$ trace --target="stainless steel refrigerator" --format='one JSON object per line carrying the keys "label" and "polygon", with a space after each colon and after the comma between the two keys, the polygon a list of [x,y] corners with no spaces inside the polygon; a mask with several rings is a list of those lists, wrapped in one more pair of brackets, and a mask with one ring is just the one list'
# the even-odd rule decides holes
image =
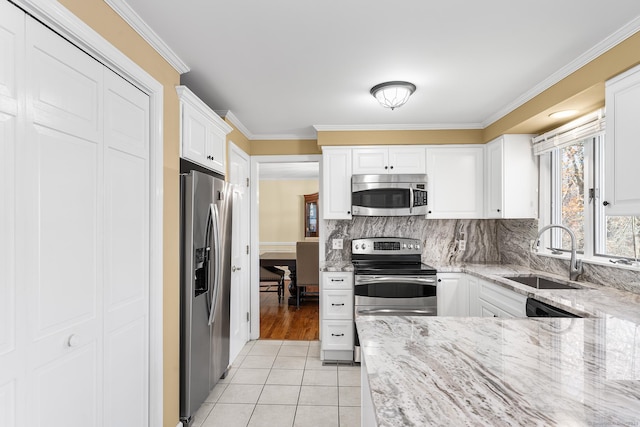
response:
{"label": "stainless steel refrigerator", "polygon": [[231,217],[232,199],[228,184],[219,178],[195,171],[181,175],[181,282],[180,417],[185,426],[189,426],[193,416],[220,378],[226,376],[229,364],[230,314]]}

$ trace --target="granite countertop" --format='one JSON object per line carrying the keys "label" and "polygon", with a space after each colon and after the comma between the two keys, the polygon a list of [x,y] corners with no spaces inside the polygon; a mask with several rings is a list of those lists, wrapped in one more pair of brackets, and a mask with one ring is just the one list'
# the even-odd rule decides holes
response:
{"label": "granite countertop", "polygon": [[467,265],[459,266],[437,267],[439,272],[464,272],[579,314],[592,317],[578,319],[366,316],[357,316],[356,321],[378,426],[474,425],[624,426],[640,426],[640,295],[581,282],[576,283],[586,289],[574,290],[538,290],[503,279],[503,275],[532,273],[528,268],[502,265]]}

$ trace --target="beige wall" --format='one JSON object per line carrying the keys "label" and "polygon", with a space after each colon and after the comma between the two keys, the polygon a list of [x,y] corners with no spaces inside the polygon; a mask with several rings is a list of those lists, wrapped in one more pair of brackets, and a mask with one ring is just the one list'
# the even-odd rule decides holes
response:
{"label": "beige wall", "polygon": [[164,265],[163,312],[164,402],[164,427],[175,427],[179,420],[179,189],[179,103],[175,87],[179,83],[180,75],[102,0],[59,0],[62,4],[130,58],[164,86],[164,124],[163,128],[164,144],[164,221],[163,234],[164,242],[163,251]]}
{"label": "beige wall", "polygon": [[291,246],[274,246],[262,245],[266,242],[295,242],[304,240],[304,195],[318,192],[319,185],[317,180],[265,180],[259,182],[259,219],[261,251],[278,250],[295,250],[295,243]]}

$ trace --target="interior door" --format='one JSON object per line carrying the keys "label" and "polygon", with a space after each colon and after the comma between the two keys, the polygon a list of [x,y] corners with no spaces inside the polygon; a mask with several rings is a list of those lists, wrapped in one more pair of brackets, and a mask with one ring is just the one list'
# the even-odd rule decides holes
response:
{"label": "interior door", "polygon": [[233,144],[230,144],[229,159],[229,180],[232,185],[233,197],[232,242],[231,306],[231,314],[230,361],[233,361],[249,338],[250,326],[249,318],[250,307],[249,240],[250,221],[249,184],[249,156]]}

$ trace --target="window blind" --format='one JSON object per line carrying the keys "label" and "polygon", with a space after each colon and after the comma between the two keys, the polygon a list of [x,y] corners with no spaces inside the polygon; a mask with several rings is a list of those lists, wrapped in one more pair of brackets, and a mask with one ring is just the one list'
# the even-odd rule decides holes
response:
{"label": "window blind", "polygon": [[605,120],[604,109],[601,109],[579,118],[551,131],[547,132],[532,139],[533,151],[535,155],[541,155],[550,151],[556,148],[563,148],[581,140],[592,137],[604,132],[605,128]]}

